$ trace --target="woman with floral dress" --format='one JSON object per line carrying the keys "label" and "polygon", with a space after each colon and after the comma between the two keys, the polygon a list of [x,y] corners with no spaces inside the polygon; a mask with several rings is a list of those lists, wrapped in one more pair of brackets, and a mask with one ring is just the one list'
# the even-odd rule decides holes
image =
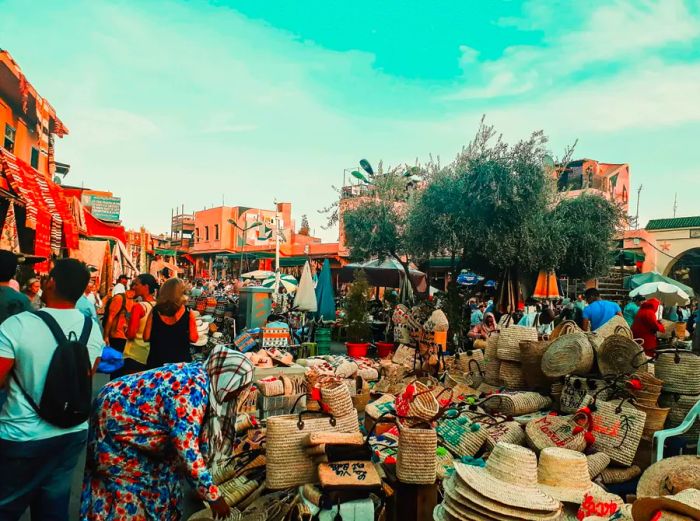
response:
{"label": "woman with floral dress", "polygon": [[89,431],[88,448],[81,503],[81,518],[93,521],[173,521],[181,519],[180,469],[184,469],[185,475],[202,499],[208,501],[214,514],[219,517],[228,516],[230,510],[213,481],[207,464],[212,462],[214,454],[229,443],[234,435],[236,398],[250,387],[253,377],[253,366],[244,355],[218,345],[205,363],[173,364],[116,379],[105,386],[97,398]]}

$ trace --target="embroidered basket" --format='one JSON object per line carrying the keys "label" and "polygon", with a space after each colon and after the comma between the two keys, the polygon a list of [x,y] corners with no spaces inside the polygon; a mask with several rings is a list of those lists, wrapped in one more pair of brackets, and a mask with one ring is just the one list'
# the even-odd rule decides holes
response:
{"label": "embroidered basket", "polygon": [[613,462],[626,466],[631,465],[633,461],[643,434],[647,414],[624,400],[605,401],[595,400],[596,410],[592,412],[595,440],[593,444],[593,448],[608,455]]}
{"label": "embroidered basket", "polygon": [[480,423],[472,421],[466,415],[462,415],[456,418],[443,418],[437,425],[436,431],[440,439],[441,445],[445,447],[455,456],[459,458],[466,456],[473,456],[479,451],[486,441],[486,430]]}
{"label": "embroidered basket", "polygon": [[577,420],[584,418],[586,417],[582,415],[566,416],[558,416],[550,414],[528,423],[525,428],[527,445],[537,452],[549,447],[559,447],[581,452],[586,448],[585,432],[574,433],[574,429],[578,426]]}

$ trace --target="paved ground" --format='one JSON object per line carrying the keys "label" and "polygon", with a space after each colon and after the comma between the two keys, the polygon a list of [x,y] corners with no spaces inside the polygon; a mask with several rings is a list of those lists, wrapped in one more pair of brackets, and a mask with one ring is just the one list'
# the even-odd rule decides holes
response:
{"label": "paved ground", "polygon": [[[85,461],[85,456],[83,453],[74,473],[71,494],[71,520],[79,520],[79,507],[84,465]],[[188,516],[202,508],[202,503],[193,494],[189,486],[185,483],[184,487],[185,491],[185,501],[183,507],[185,520]],[[96,395],[99,390],[108,380],[107,376],[103,375],[98,375],[94,378],[93,385],[93,394]],[[332,354],[345,354],[346,351],[343,343],[333,342],[331,349]],[[27,511],[20,521],[30,521],[29,513]]]}

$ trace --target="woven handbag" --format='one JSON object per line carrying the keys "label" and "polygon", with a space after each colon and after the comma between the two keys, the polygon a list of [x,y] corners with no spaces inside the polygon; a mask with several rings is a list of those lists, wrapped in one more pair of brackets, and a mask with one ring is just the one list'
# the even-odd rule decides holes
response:
{"label": "woven handbag", "polygon": [[664,381],[663,390],[667,392],[689,395],[695,395],[700,394],[700,355],[689,351],[675,350],[658,350],[655,365],[655,376]]}
{"label": "woven handbag", "polygon": [[445,447],[455,456],[459,458],[466,456],[473,456],[479,451],[486,441],[486,428],[480,423],[463,414],[455,417],[443,417],[438,423],[436,430],[441,445]]}
{"label": "woven handbag", "polygon": [[538,389],[548,389],[551,384],[555,379],[546,376],[542,371],[541,364],[542,358],[549,347],[551,341],[524,341],[520,343],[522,370],[525,382],[529,388]]}
{"label": "woven handbag", "polygon": [[484,382],[486,375],[485,371],[482,369],[483,361],[479,361],[476,357],[469,360],[468,367],[466,374],[467,379],[471,381],[471,385],[469,386],[476,388]]}
{"label": "woven handbag", "polygon": [[565,320],[555,327],[552,332],[549,336],[549,340],[553,340],[563,335],[582,331],[574,321],[570,320]]}
{"label": "woven handbag", "polygon": [[378,399],[367,404],[365,408],[365,415],[372,420],[376,420],[388,413],[393,414],[395,413],[395,396],[388,394],[384,394]]}
{"label": "woven handbag", "polygon": [[406,391],[401,395],[396,397],[395,404],[396,413],[400,417],[405,417],[416,418],[425,421],[432,421],[437,415],[439,411],[439,404],[431,388],[419,381],[415,380],[407,386]]}
{"label": "woven handbag", "polygon": [[458,351],[455,355],[455,364],[461,371],[465,373],[470,370],[470,364],[471,360],[475,360],[479,363],[483,362],[485,357],[483,351],[479,349],[472,349],[474,350]]}
{"label": "woven handbag", "polygon": [[399,437],[396,470],[397,479],[402,483],[415,484],[431,484],[435,482],[437,475],[436,453],[437,445],[437,435],[435,430],[428,424],[415,425],[410,427],[399,424]]}
{"label": "woven handbag", "polygon": [[525,433],[521,425],[515,421],[507,421],[505,422],[497,423],[486,428],[486,436],[485,445],[489,451],[493,450],[496,444],[501,443],[508,443],[516,445],[522,445],[525,441]]}
{"label": "woven handbag", "polygon": [[544,374],[552,378],[564,376],[570,374],[584,375],[590,372],[593,366],[594,360],[594,352],[590,342],[584,333],[573,333],[561,336],[552,342],[542,358],[542,370]]}
{"label": "woven handbag", "polygon": [[480,404],[484,409],[490,413],[496,413],[508,416],[518,416],[532,413],[549,407],[552,403],[551,399],[535,392],[520,392],[509,394],[503,393],[493,394],[485,398]]}
{"label": "woven handbag", "polygon": [[505,360],[519,362],[521,361],[520,347],[519,346],[521,341],[538,341],[538,336],[537,331],[534,327],[529,327],[513,325],[505,329],[499,334],[497,346],[497,357],[501,360]]}
{"label": "woven handbag", "polygon": [[611,390],[607,389],[603,390],[607,383],[601,379],[570,376],[565,378],[565,382],[561,393],[559,410],[563,413],[571,414],[576,412],[583,406],[587,404],[586,399],[590,400],[592,395],[601,390],[600,399],[604,400],[609,397]]}
{"label": "woven handbag", "polygon": [[626,334],[630,330],[626,330],[618,326],[615,333],[606,337],[597,351],[598,366],[602,375],[616,375],[629,374],[634,372],[646,363],[647,359],[644,355],[644,351],[639,344]]}
{"label": "woven handbag", "polygon": [[[342,432],[357,432],[359,428],[357,415],[348,415],[337,419],[332,414],[321,412],[303,411],[298,414],[291,414],[272,417],[267,420],[266,445],[267,464],[266,471],[266,486],[271,489],[284,489],[297,486],[316,481],[316,467],[310,457],[306,455],[302,441],[308,434],[321,431]],[[306,416],[318,416],[310,418]]]}
{"label": "woven handbag", "polygon": [[665,422],[670,410],[670,407],[665,407],[649,406],[636,403],[633,405],[639,410],[645,413],[646,416],[642,438],[646,440],[651,441],[655,432],[664,429]]}
{"label": "woven handbag", "polygon": [[608,455],[612,461],[627,466],[632,464],[643,434],[646,418],[646,413],[636,408],[626,398],[609,401],[595,400],[595,409],[592,413],[594,441],[593,448]]}
{"label": "woven handbag", "polygon": [[491,334],[487,341],[487,345],[484,351],[484,382],[490,385],[498,386],[500,383],[499,376],[500,364],[500,360],[497,355],[498,343],[499,334]]}
{"label": "woven handbag", "polygon": [[526,439],[528,446],[537,452],[549,447],[559,447],[581,452],[586,448],[585,429],[580,432],[575,432],[576,427],[581,427],[588,424],[589,420],[585,415],[579,414],[571,416],[560,416],[549,414],[539,419],[531,421],[525,426]]}
{"label": "woven handbag", "polygon": [[393,355],[392,360],[394,363],[399,364],[410,369],[414,368],[416,364],[417,355],[417,351],[416,349],[405,344],[400,344]]}
{"label": "woven handbag", "polygon": [[619,315],[615,315],[610,320],[594,331],[597,336],[603,340],[604,340],[609,336],[615,334],[622,334],[630,338],[634,338],[629,325],[623,317]]}
{"label": "woven handbag", "polygon": [[524,390],[528,387],[524,377],[523,369],[521,363],[506,360],[502,360],[499,369],[499,379],[507,390]]}
{"label": "woven handbag", "polygon": [[[322,385],[321,390],[322,403],[326,405],[330,413],[336,417],[340,417],[355,413],[352,400],[351,394],[347,386],[343,383],[336,383],[327,387]],[[354,386],[355,382],[351,382]]]}

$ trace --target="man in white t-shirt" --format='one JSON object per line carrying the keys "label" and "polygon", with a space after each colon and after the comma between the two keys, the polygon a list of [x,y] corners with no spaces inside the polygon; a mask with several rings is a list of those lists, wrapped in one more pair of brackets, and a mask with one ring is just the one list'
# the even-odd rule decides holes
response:
{"label": "man in white t-shirt", "polygon": [[122,294],[126,293],[126,288],[128,281],[128,277],[125,275],[120,275],[117,280],[117,282],[114,287],[112,293],[113,297],[115,295]]}
{"label": "man in white t-shirt", "polygon": [[[50,424],[41,418],[23,395],[22,388],[36,403],[40,403],[51,359],[58,344],[48,327],[41,318],[30,312],[23,312],[7,319],[0,327],[0,385],[8,384],[8,397],[0,413],[0,520],[18,520],[27,508],[31,508],[32,520],[67,520],[73,470],[86,445],[88,422],[66,429]],[[64,259],[56,262],[45,285],[42,298],[47,307],[43,310],[54,318],[68,338],[73,332],[79,338],[85,325],[85,317],[75,306],[89,281],[90,275],[85,264],[73,259]],[[87,344],[88,352],[94,375],[103,347],[103,341],[99,327],[92,327]]]}

